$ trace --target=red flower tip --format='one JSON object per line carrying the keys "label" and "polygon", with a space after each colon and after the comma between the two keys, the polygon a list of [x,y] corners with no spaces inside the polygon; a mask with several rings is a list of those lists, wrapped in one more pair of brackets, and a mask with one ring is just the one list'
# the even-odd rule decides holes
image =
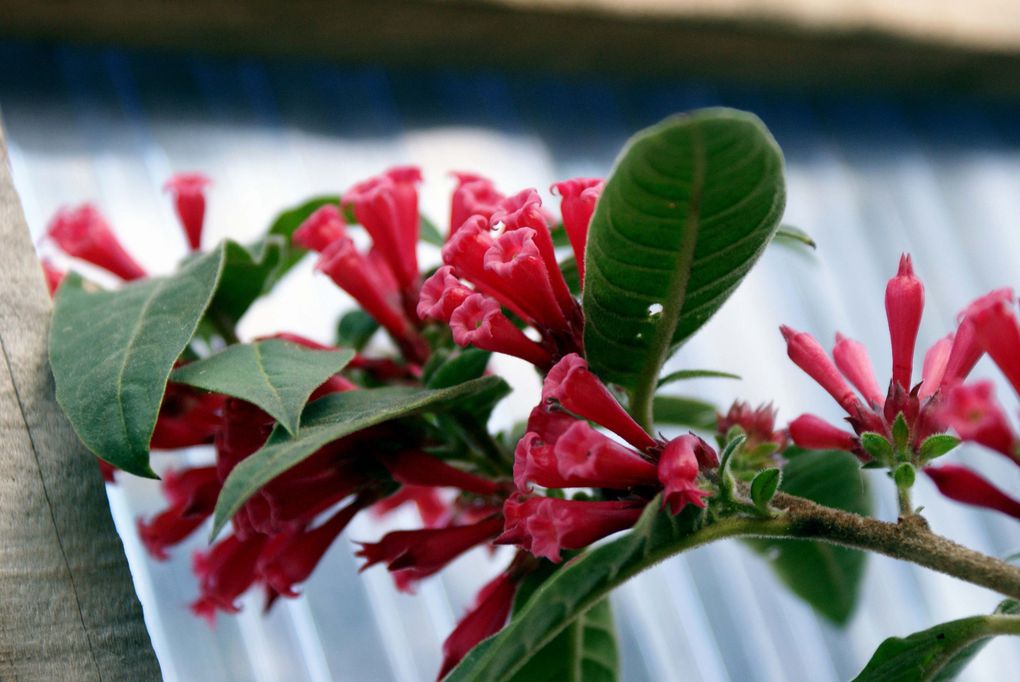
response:
{"label": "red flower tip", "polygon": [[306,249],[322,253],[334,242],[347,236],[343,215],[338,205],[332,204],[325,204],[313,212],[299,227],[292,235],[292,242]]}
{"label": "red flower tip", "polygon": [[897,275],[889,280],[886,289],[885,302],[892,349],[893,371],[893,381],[908,391],[911,387],[911,379],[914,350],[924,304],[924,288],[920,280],[915,277],[910,256],[904,253],[901,258]]}
{"label": "red flower tip", "polygon": [[427,528],[437,528],[449,522],[450,518],[450,509],[436,488],[404,484],[393,494],[379,501],[373,506],[372,511],[375,516],[381,517],[408,503],[413,503],[417,509],[419,515]]}
{"label": "red flower tip", "polygon": [[505,196],[497,190],[491,181],[479,175],[468,173],[454,173],[458,183],[451,198],[450,235],[454,234],[471,216],[481,216],[487,221],[499,207],[500,202],[504,200]]}
{"label": "red flower tip", "polygon": [[780,448],[785,447],[787,436],[782,430],[775,430],[776,408],[770,403],[761,405],[756,408],[751,408],[747,402],[736,400],[725,415],[717,415],[717,432],[724,435],[734,426],[739,426],[745,433],[747,437],[747,448],[753,450],[758,446],[767,442],[775,443]]}
{"label": "red flower tip", "polygon": [[857,453],[859,449],[857,438],[852,434],[837,428],[821,418],[811,414],[803,414],[792,421],[789,425],[789,433],[791,438],[798,447],[810,450],[840,450]]}
{"label": "red flower tip", "polygon": [[852,390],[843,379],[835,365],[815,338],[806,332],[799,332],[783,324],[779,329],[787,343],[787,352],[792,361],[819,384],[824,389],[851,415],[856,414],[860,407],[860,402]]}
{"label": "red flower tip", "polygon": [[636,448],[643,451],[656,446],[656,441],[639,426],[622,407],[597,377],[589,371],[587,363],[575,352],[563,357],[548,373],[543,384],[542,397],[544,403],[554,403],[574,414],[594,422],[614,432]]}
{"label": "red flower tip", "polygon": [[173,195],[175,210],[191,249],[199,250],[206,207],[205,191],[212,181],[205,175],[195,172],[174,174],[164,185],[164,190],[169,192]]}
{"label": "red flower tip", "polygon": [[1006,455],[1015,463],[1020,464],[1017,451],[1017,438],[1005,415],[995,400],[993,383],[989,381],[981,381],[968,385],[959,385],[948,391],[938,413],[939,418],[954,428],[962,440],[975,442]]}
{"label": "red flower tip", "polygon": [[837,332],[836,343],[833,349],[833,357],[837,367],[843,375],[861,394],[874,409],[884,403],[885,397],[878,385],[871,363],[864,345]]}
{"label": "red flower tip", "polygon": [[237,535],[231,535],[216,543],[207,552],[196,552],[193,558],[193,570],[199,581],[200,599],[193,606],[193,610],[206,617],[217,609],[230,613],[239,611],[236,601],[256,580],[256,564],[266,542],[266,537],[257,535],[242,541]]}
{"label": "red flower tip", "polygon": [[357,184],[345,193],[342,200],[343,205],[352,207],[356,219],[367,231],[402,288],[412,290],[418,277],[417,246],[420,223],[417,186],[421,179],[420,169],[410,166],[391,168],[383,174]]}
{"label": "red flower tip", "polygon": [[473,605],[465,614],[443,644],[443,660],[437,679],[441,681],[474,646],[502,628],[509,614],[516,588],[516,582],[506,573],[502,573],[480,589]]}
{"label": "red flower tip", "polygon": [[450,265],[445,265],[440,268],[423,283],[420,293],[416,311],[420,319],[444,321],[448,323],[455,309],[474,292],[463,284],[453,273],[454,269]]}
{"label": "red flower tip", "polygon": [[947,464],[937,467],[927,467],[923,470],[932,480],[943,495],[961,503],[995,510],[1020,520],[1020,501],[1015,500],[981,476],[966,467]]}
{"label": "red flower tip", "polygon": [[541,368],[549,367],[552,359],[548,351],[530,339],[504,315],[498,301],[482,294],[475,293],[467,297],[454,311],[450,319],[450,325],[455,343],[463,347],[471,345],[481,349],[510,355],[521,358]]}
{"label": "red flower tip", "polygon": [[491,481],[458,469],[431,455],[415,450],[408,450],[383,456],[382,462],[396,481],[405,484],[423,486],[451,487],[481,495],[493,495],[499,490],[499,486]]}
{"label": "red flower tip", "polygon": [[[699,507],[705,507],[704,497],[710,496],[709,492],[699,489],[695,483],[701,467],[699,460],[708,460],[707,453],[711,448],[701,439],[692,433],[673,439],[667,443],[660,457],[657,473],[658,477],[664,488],[663,499],[663,506],[669,506],[672,514],[677,514],[689,503]],[[699,459],[699,449],[703,453]]]}
{"label": "red flower tip", "polygon": [[143,278],[147,274],[126,251],[114,235],[102,214],[92,204],[84,204],[75,208],[61,208],[47,227],[47,235],[68,255],[87,261],[127,281]]}
{"label": "red flower tip", "polygon": [[504,532],[496,540],[496,544],[516,544],[537,556],[541,556],[558,563],[562,560],[560,554],[563,549],[580,549],[604,537],[632,526],[640,516],[644,503],[623,501],[583,501],[567,500],[544,497],[526,497],[516,493],[504,503]]}
{"label": "red flower tip", "polygon": [[40,262],[49,292],[52,298],[55,294],[67,273],[59,269],[48,259],[42,259]]}
{"label": "red flower tip", "polygon": [[595,206],[606,183],[599,178],[576,178],[552,184],[550,190],[561,195],[561,212],[564,227],[570,241],[577,265],[580,279],[583,285],[584,277],[584,261],[587,236]]}
{"label": "red flower tip", "polygon": [[536,242],[537,232],[531,228],[524,227],[503,233],[486,251],[483,258],[484,268],[493,273],[501,280],[502,288],[512,292],[511,296],[527,314],[529,319],[548,329],[566,329],[566,319],[564,313],[556,299],[548,270]]}
{"label": "red flower tip", "polygon": [[654,485],[657,480],[656,466],[641,458],[639,454],[619,444],[596,431],[585,422],[577,420],[555,441],[554,456],[558,470],[563,479],[572,487],[622,488],[644,485]]}
{"label": "red flower tip", "polygon": [[954,336],[951,332],[931,346],[925,355],[922,367],[922,381],[918,396],[919,400],[923,401],[929,398],[938,391],[943,381],[954,341]]}
{"label": "red flower tip", "polygon": [[996,364],[1016,391],[1020,393],[1020,326],[1014,309],[1015,305],[1011,290],[999,290],[987,296],[980,306],[972,310],[968,316],[974,327],[975,334],[980,345]]}

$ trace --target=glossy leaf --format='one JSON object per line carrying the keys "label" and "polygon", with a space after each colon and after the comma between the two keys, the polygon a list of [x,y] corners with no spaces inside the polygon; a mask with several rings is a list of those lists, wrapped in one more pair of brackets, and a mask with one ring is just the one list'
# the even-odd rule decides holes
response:
{"label": "glossy leaf", "polygon": [[113,291],[99,290],[74,273],[69,274],[57,293],[49,345],[50,361],[56,385],[56,397],[82,442],[100,458],[122,469],[141,476],[156,477],[149,465],[149,444],[170,370],[192,337],[215,292],[225,261],[225,249],[222,245],[205,255],[194,259],[172,276],[140,280]]}
{"label": "glossy leaf", "polygon": [[700,378],[723,378],[739,380],[740,376],[732,373],[715,370],[689,369],[691,370],[681,370],[669,373],[658,380],[657,385],[660,387],[673,382]]}
{"label": "glossy leaf", "polygon": [[655,424],[681,426],[702,429],[714,429],[717,421],[717,411],[713,404],[698,399],[675,396],[658,395],[653,400],[653,419]]}
{"label": "glossy leaf", "polygon": [[278,278],[285,252],[283,241],[278,237],[270,237],[250,247],[246,247],[232,241],[225,242],[225,263],[216,292],[207,312],[207,316],[218,327],[225,326],[232,330],[254,301],[267,292]]}
{"label": "glossy leaf", "polygon": [[209,357],[186,365],[175,370],[171,377],[173,381],[240,398],[255,404],[277,420],[291,434],[297,433],[302,410],[315,389],[346,366],[355,355],[351,350],[328,351],[311,349],[277,338],[248,344],[235,344]]}
{"label": "glossy leaf", "polygon": [[366,312],[360,309],[354,309],[344,314],[340,319],[337,326],[337,335],[338,345],[350,347],[358,351],[363,349],[380,326],[374,318]]}
{"label": "glossy leaf", "polygon": [[426,380],[426,387],[435,389],[451,387],[482,376],[485,372],[491,356],[490,352],[475,348],[463,349],[447,358],[430,372]]}
{"label": "glossy leaf", "polygon": [[783,242],[805,246],[813,250],[817,248],[817,244],[811,236],[801,228],[787,224],[781,224],[776,233],[774,239],[778,242]]}
{"label": "glossy leaf", "polygon": [[992,636],[1000,634],[1020,635],[1020,601],[1006,600],[1000,604],[993,615],[969,617],[944,623],[904,638],[892,637],[883,642],[854,682],[913,682],[946,681],[954,679],[981,650]]}
{"label": "glossy leaf", "polygon": [[[865,564],[865,553],[817,541],[795,540],[752,540],[747,543],[767,557],[770,565],[785,584],[826,618],[838,624],[847,622],[857,602]],[[870,510],[870,501],[857,459],[848,453],[836,451],[801,451],[791,448],[786,451],[789,460],[784,467],[780,489],[784,492],[806,498],[827,506],[867,515]]]}
{"label": "glossy leaf", "polygon": [[527,663],[512,677],[512,682],[617,682],[619,666],[618,650],[612,611],[608,598],[604,598],[578,617],[558,635],[529,659]]}
{"label": "glossy leaf", "polygon": [[677,516],[661,511],[661,498],[656,498],[646,508],[641,518],[632,530],[619,538],[580,555],[558,570],[544,582],[504,629],[472,650],[448,676],[445,682],[500,682],[513,679],[529,660],[569,627],[579,615],[586,612],[604,599],[609,591],[637,573],[665,557],[692,546],[688,538],[703,523],[701,510],[690,505]]}
{"label": "glossy leaf", "polygon": [[583,302],[586,316],[585,349],[592,368],[605,380],[646,392],[656,383],[661,365],[673,350],[702,326],[735,289],[773,237],[785,204],[782,154],[761,120],[747,113],[724,109],[709,109],[669,119],[634,136],[624,150],[600,197],[591,223],[586,254],[586,278]]}
{"label": "glossy leaf", "polygon": [[301,430],[293,437],[280,427],[275,428],[264,446],[235,467],[226,480],[216,505],[213,537],[253,494],[272,479],[301,462],[325,445],[360,430],[388,421],[428,411],[445,411],[468,408],[478,397],[506,384],[498,377],[485,377],[450,388],[438,390],[398,387],[359,390],[328,395],[308,405],[301,417]]}
{"label": "glossy leaf", "polygon": [[765,511],[778,489],[781,481],[782,475],[780,469],[776,468],[769,468],[757,473],[751,483],[750,492],[752,502],[760,509]]}

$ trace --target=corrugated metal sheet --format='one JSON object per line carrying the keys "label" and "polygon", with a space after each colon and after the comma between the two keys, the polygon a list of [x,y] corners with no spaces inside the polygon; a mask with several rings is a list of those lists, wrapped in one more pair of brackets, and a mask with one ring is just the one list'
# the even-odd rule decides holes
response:
{"label": "corrugated metal sheet", "polygon": [[[723,368],[743,375],[743,382],[699,381],[683,388],[726,404],[735,397],[776,401],[785,420],[807,409],[837,418],[835,405],[787,361],[776,328],[782,321],[829,339],[838,328],[872,348],[879,376],[889,376],[882,289],[901,251],[910,251],[929,291],[921,343],[930,343],[950,329],[954,315],[970,298],[994,286],[1020,283],[1020,119],[1017,108],[932,98],[905,100],[863,94],[731,91],[697,83],[570,80],[542,75],[440,71],[394,72],[362,67],[226,61],[0,43],[0,107],[9,132],[15,179],[36,234],[60,204],[95,199],[107,213],[127,246],[153,271],[166,270],[184,251],[160,184],[174,170],[202,169],[216,181],[207,223],[211,236],[255,237],[277,211],[315,193],[334,192],[393,163],[419,163],[425,170],[424,211],[443,222],[451,169],[488,172],[507,190],[576,175],[605,174],[627,134],[672,112],[718,103],[754,110],[768,123],[788,155],[789,221],[809,231],[821,245],[816,256],[774,246],[722,312],[672,362],[673,366]],[[221,618],[212,632],[185,610],[196,591],[188,570],[189,554],[204,542],[198,537],[166,563],[150,561],[133,535],[134,518],[161,506],[154,484],[127,479],[109,492],[165,678],[185,681],[430,680],[438,667],[439,645],[481,581],[495,567],[481,551],[464,558],[413,597],[397,594],[381,570],[357,575],[349,541],[338,542],[305,588],[305,596],[261,617],[253,599],[237,618]],[[852,678],[883,638],[994,608],[995,594],[885,558],[871,558],[861,606],[846,631],[836,630],[777,585],[763,561],[732,541],[670,560],[632,581],[614,595],[626,680],[828,681]],[[290,328],[327,340],[346,298],[305,264],[272,299],[259,303],[243,323],[243,336]],[[917,495],[935,529],[989,553],[1003,555],[1020,548],[1017,523],[946,502],[922,479]],[[963,678],[970,680],[1008,679],[1020,668],[1020,646],[1003,638],[989,646]],[[525,413],[536,397],[537,382],[520,363],[504,362],[518,391],[496,415],[502,425]],[[1020,472],[987,453],[968,451],[956,455],[1020,491]],[[895,517],[894,493],[879,473],[872,478],[881,518]],[[378,537],[380,524],[361,520],[347,534],[355,540]],[[397,516],[384,525],[408,527],[414,519]]]}

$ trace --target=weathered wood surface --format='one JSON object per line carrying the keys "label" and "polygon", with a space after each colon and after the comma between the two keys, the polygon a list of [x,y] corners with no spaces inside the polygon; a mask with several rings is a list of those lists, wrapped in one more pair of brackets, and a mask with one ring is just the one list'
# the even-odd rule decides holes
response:
{"label": "weathered wood surface", "polygon": [[160,678],[160,671],[144,623],[120,540],[114,528],[99,470],[91,454],[82,447],[57,405],[47,361],[46,341],[51,305],[10,174],[3,133],[0,128],[0,680],[142,681]]}
{"label": "weathered wood surface", "polygon": [[907,0],[896,2],[839,0],[179,0],[0,0],[0,36],[180,49],[232,54],[297,55],[414,66],[443,64],[466,68],[489,67],[605,74],[702,76],[758,84],[876,87],[917,90],[935,87],[993,95],[1020,95],[1020,4],[990,0]]}

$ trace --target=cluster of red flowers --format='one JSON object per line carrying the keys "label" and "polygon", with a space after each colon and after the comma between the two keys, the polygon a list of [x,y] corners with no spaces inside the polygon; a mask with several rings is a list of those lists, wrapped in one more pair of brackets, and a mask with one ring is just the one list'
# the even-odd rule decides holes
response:
{"label": "cluster of red flowers", "polygon": [[850,433],[808,413],[790,422],[789,433],[795,444],[806,449],[834,449],[850,451],[865,461],[872,459],[858,438],[865,433],[875,433],[893,442],[893,423],[901,416],[908,429],[909,462],[921,466],[944,495],[965,503],[995,509],[1020,519],[1020,503],[968,468],[953,464],[933,466],[923,445],[926,439],[952,426],[963,440],[977,442],[1002,453],[1020,465],[1017,437],[993,399],[991,382],[962,383],[986,351],[1020,392],[1020,326],[1014,313],[1015,299],[1011,289],[998,289],[974,301],[959,315],[957,329],[933,344],[925,354],[919,384],[912,384],[914,351],[924,304],[924,287],[915,275],[908,254],[901,257],[898,273],[886,284],[885,304],[891,341],[893,374],[886,392],[880,390],[864,345],[838,333],[831,358],[811,335],[781,327],[790,358],[831,395],[847,413],[847,421],[855,433]]}

